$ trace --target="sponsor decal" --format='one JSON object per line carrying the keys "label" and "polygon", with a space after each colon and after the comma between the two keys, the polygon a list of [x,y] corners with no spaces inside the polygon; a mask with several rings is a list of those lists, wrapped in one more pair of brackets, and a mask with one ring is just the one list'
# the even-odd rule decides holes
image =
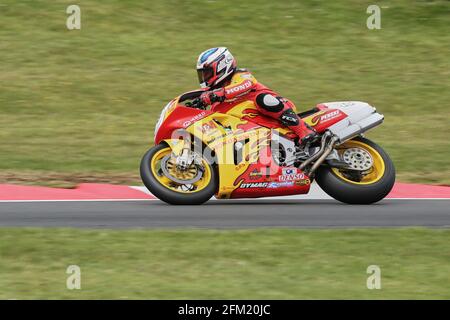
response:
{"label": "sponsor decal", "polygon": [[263,174],[260,170],[256,169],[255,169],[249,173],[249,179],[254,180],[260,179],[263,175]]}
{"label": "sponsor decal", "polygon": [[340,115],[340,111],[338,110],[336,110],[325,114],[320,117],[320,121],[327,121],[332,119]]}
{"label": "sponsor decal", "polygon": [[320,118],[325,112],[326,111],[320,111],[320,112],[311,118],[309,119],[307,119],[308,124],[312,126],[316,126],[319,122]]}
{"label": "sponsor decal", "polygon": [[293,167],[289,167],[291,168],[282,168],[282,175],[289,175],[296,174],[297,172],[297,168]]}
{"label": "sponsor decal", "polygon": [[230,94],[238,92],[244,90],[248,89],[252,86],[252,82],[250,80],[246,80],[244,83],[228,89],[226,90],[226,94]]}
{"label": "sponsor decal", "polygon": [[310,184],[310,180],[307,178],[305,179],[301,179],[294,182],[296,186],[301,186],[308,185]]}
{"label": "sponsor decal", "polygon": [[317,114],[312,118],[308,121],[307,121],[309,125],[314,126],[315,126],[320,122],[326,122],[337,117],[341,115],[341,114],[340,110],[336,110],[326,113],[326,111],[322,111]]}
{"label": "sponsor decal", "polygon": [[291,168],[283,168],[282,171],[282,175],[278,177],[278,180],[281,181],[292,181],[299,180],[304,178],[304,174],[302,173],[298,173],[298,169],[294,167],[289,167]]}
{"label": "sponsor decal", "polygon": [[211,133],[211,132],[216,130],[217,128],[213,120],[211,120],[205,123],[201,126],[201,132],[205,134],[207,133]]}
{"label": "sponsor decal", "polygon": [[291,181],[288,181],[284,182],[272,182],[268,184],[267,188],[273,188],[286,187],[290,187],[294,185],[295,184]]}
{"label": "sponsor decal", "polygon": [[304,179],[305,179],[305,174],[300,172],[298,172],[298,169],[294,167],[291,167],[287,168],[283,168],[282,171],[282,175],[278,176],[278,180],[282,182],[289,181],[298,181]]}
{"label": "sponsor decal", "polygon": [[206,115],[206,112],[204,111],[196,115],[192,118],[191,119],[186,121],[183,123],[183,127],[187,127],[191,125],[193,123],[200,119]]}
{"label": "sponsor decal", "polygon": [[297,120],[297,118],[289,115],[282,115],[281,119],[285,121],[292,122],[294,122],[294,124]]}
{"label": "sponsor decal", "polygon": [[242,183],[240,186],[240,188],[246,189],[251,188],[266,188],[268,185],[269,184],[265,182],[262,182],[258,183]]}
{"label": "sponsor decal", "polygon": [[294,181],[304,179],[304,174],[302,173],[299,173],[295,174],[285,175],[279,176],[279,181]]}

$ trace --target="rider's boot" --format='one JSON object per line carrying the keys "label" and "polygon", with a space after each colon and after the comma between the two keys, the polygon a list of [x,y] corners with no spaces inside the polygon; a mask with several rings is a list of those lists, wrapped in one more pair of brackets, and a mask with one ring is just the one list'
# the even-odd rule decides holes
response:
{"label": "rider's boot", "polygon": [[280,115],[280,119],[281,123],[288,127],[298,136],[299,140],[302,145],[306,144],[308,142],[312,142],[317,139],[318,135],[316,131],[306,123],[291,109],[287,109]]}
{"label": "rider's boot", "polygon": [[316,141],[319,136],[317,132],[307,124],[303,122],[305,126],[305,129],[302,130],[303,136],[299,136],[300,141],[302,145],[304,145],[309,142],[310,143]]}
{"label": "rider's boot", "polygon": [[308,143],[314,142],[319,136],[317,132],[311,127],[306,123],[303,120],[299,119],[299,124],[294,126],[290,126],[290,127],[298,137],[301,145],[304,145]]}

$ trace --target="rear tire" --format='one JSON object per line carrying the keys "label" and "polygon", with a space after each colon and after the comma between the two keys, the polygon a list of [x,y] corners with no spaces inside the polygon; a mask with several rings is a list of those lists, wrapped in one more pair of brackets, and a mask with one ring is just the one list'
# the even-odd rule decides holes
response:
{"label": "rear tire", "polygon": [[209,200],[215,193],[218,182],[218,176],[213,166],[208,162],[207,164],[210,168],[211,177],[209,182],[206,187],[198,191],[190,193],[185,193],[174,191],[168,188],[157,179],[151,169],[152,158],[161,150],[168,148],[167,144],[160,144],[153,147],[146,152],[141,161],[140,168],[140,172],[141,178],[144,184],[151,193],[164,202],[175,205],[199,205]]}
{"label": "rear tire", "polygon": [[316,176],[317,183],[330,196],[339,201],[349,204],[369,204],[377,202],[381,200],[387,196],[393,187],[395,182],[395,168],[393,162],[385,151],[375,143],[366,138],[358,137],[353,139],[353,141],[358,141],[376,150],[376,151],[382,159],[384,163],[384,173],[377,181],[367,184],[352,183],[343,179],[336,174],[331,167],[323,166],[318,169]]}

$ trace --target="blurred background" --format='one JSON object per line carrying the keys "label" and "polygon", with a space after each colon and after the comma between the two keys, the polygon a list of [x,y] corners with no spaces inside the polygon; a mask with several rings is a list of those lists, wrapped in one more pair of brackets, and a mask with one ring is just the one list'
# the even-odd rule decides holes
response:
{"label": "blurred background", "polygon": [[[193,0],[110,0],[106,1],[69,0],[0,0],[0,182],[71,187],[81,182],[104,182],[133,185],[141,184],[138,173],[140,158],[153,143],[153,128],[164,105],[175,96],[198,87],[195,65],[199,52],[211,47],[227,46],[238,60],[239,66],[249,68],[258,80],[296,103],[299,110],[306,110],[321,102],[345,100],[362,100],[374,105],[385,117],[385,123],[368,135],[389,152],[397,168],[399,181],[450,185],[450,125],[450,1],[433,0],[301,0]],[[450,246],[448,229],[343,229],[317,230],[292,229],[212,230],[124,230],[49,228],[2,228],[0,232],[0,299],[125,299],[130,298],[163,299],[386,299],[449,298]],[[382,290],[368,290],[366,268],[374,263],[382,268]],[[68,290],[66,268],[74,263],[82,268],[81,290]],[[81,30],[68,30],[66,8],[74,3],[81,8]],[[381,30],[369,30],[366,25],[368,5],[381,7]],[[123,204],[123,219],[136,219],[133,204]],[[69,202],[62,211],[68,220],[75,219],[76,209]],[[0,208],[4,217],[13,217],[19,209],[5,205]],[[215,213],[214,203],[201,209]],[[38,221],[39,217],[29,213],[28,222]],[[175,209],[153,202],[165,208],[159,214]]]}
{"label": "blurred background", "polygon": [[[0,183],[10,182],[67,186],[86,181],[139,184],[138,167],[141,156],[153,142],[153,128],[163,106],[176,95],[198,87],[195,65],[198,54],[209,47],[227,46],[238,60],[239,66],[249,68],[259,81],[294,101],[301,111],[321,102],[345,100],[360,100],[369,102],[385,115],[385,124],[368,135],[386,148],[397,166],[399,181],[450,184],[449,154],[450,46],[450,1],[415,0],[375,1],[381,7],[381,30],[368,30],[366,8],[374,1],[349,0],[341,1],[306,0],[302,1],[219,1],[207,0],[181,1],[147,1],[133,0],[85,1],[0,0],[0,41]],[[67,30],[66,25],[66,7],[75,3],[81,7],[81,30]]]}

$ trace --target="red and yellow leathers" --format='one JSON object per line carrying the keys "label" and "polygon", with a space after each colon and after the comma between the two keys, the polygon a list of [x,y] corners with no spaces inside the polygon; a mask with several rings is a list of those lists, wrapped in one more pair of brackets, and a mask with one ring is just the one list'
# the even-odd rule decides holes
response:
{"label": "red and yellow leathers", "polygon": [[238,69],[229,79],[223,82],[222,86],[209,91],[205,91],[200,98],[205,105],[210,105],[215,102],[234,102],[240,100],[251,100],[254,104],[260,113],[280,121],[283,125],[288,127],[302,140],[307,139],[314,136],[314,131],[304,122],[297,115],[295,111],[295,105],[289,100],[280,96],[275,92],[257,81],[253,75],[248,71],[244,69]]}

